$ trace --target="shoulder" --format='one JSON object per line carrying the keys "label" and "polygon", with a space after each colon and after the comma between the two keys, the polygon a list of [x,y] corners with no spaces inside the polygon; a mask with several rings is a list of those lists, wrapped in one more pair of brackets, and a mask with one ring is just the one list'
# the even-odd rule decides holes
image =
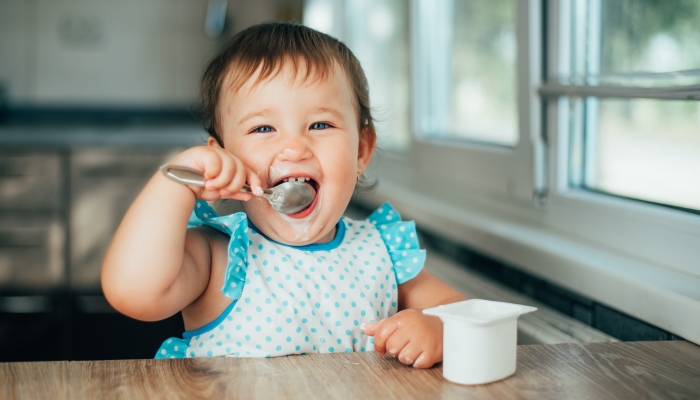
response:
{"label": "shoulder", "polygon": [[[186,244],[191,255],[199,258],[199,262],[208,266],[208,283],[202,295],[182,311],[185,322],[189,328],[201,326],[217,317],[232,301],[238,297],[243,286],[242,281],[245,277],[245,268],[237,267],[246,262],[248,249],[247,220],[246,214],[242,213],[220,216],[204,201],[198,201],[189,220]],[[234,281],[239,287],[231,286]]]}
{"label": "shoulder", "polygon": [[375,227],[381,234],[382,239],[390,251],[414,248],[418,248],[418,240],[414,221],[403,221],[399,212],[392,207],[389,203],[385,203],[376,210],[368,217],[367,221]]}
{"label": "shoulder", "polygon": [[385,203],[368,217],[367,221],[373,225],[378,230],[391,258],[397,282],[400,284],[415,278],[423,268],[425,262],[426,254],[425,250],[420,249],[418,238],[414,221],[403,221],[398,211],[393,208],[389,203]]}
{"label": "shoulder", "polygon": [[213,228],[229,235],[240,232],[245,232],[248,227],[248,221],[247,216],[244,212],[239,212],[232,214],[219,216],[217,213],[206,201],[198,200],[196,203],[188,222],[188,227],[195,227],[204,226]]}
{"label": "shoulder", "polygon": [[[245,253],[249,244],[247,232],[248,222],[246,214],[241,212],[228,215],[219,216],[213,208],[205,201],[197,200],[189,220],[186,247],[193,246],[199,251],[203,251],[202,246],[206,244],[211,252],[210,256],[213,265],[219,258],[223,260],[224,265],[228,264],[227,250]],[[224,256],[215,258],[220,253]]]}
{"label": "shoulder", "polygon": [[228,240],[224,242],[225,246],[220,246],[223,251],[217,250],[216,255],[221,254],[224,266],[223,281],[220,289],[226,297],[233,299],[240,297],[245,281],[245,276],[248,264],[248,253],[250,242],[248,234],[248,220],[246,214],[242,212],[228,215],[220,216],[204,201],[197,201],[188,225],[190,227],[204,226],[215,229],[228,236]]}

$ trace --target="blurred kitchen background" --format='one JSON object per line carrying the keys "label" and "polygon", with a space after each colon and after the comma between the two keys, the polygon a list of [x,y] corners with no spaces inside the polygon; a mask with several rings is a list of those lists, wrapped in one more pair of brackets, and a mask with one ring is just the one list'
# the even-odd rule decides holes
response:
{"label": "blurred kitchen background", "polygon": [[[540,312],[523,318],[520,343],[676,339],[697,328],[675,323],[700,310],[698,263],[689,255],[700,237],[700,110],[695,92],[670,94],[653,89],[697,84],[700,62],[699,3],[695,1],[565,0],[165,0],[0,0],[0,361],[16,361],[151,358],[165,338],[183,333],[180,315],[155,323],[136,322],[113,311],[101,294],[99,275],[104,252],[127,207],[156,169],[184,148],[204,143],[206,136],[194,114],[200,76],[207,61],[239,30],[264,21],[300,22],[342,39],[357,54],[368,76],[381,150],[369,176],[380,180],[378,192],[356,196],[348,213],[361,216],[386,199],[417,221],[423,241],[444,279],[478,297],[538,305]],[[643,300],[670,299],[679,294],[693,300],[672,322],[663,308],[646,306]],[[671,233],[637,227],[638,220]],[[642,288],[633,294],[616,288]]]}

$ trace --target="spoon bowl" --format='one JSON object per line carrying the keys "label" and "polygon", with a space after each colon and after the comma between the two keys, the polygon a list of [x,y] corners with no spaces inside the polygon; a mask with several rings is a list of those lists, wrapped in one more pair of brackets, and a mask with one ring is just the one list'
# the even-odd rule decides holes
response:
{"label": "spoon bowl", "polygon": [[[295,214],[305,209],[313,203],[316,195],[316,191],[310,184],[299,181],[289,181],[268,189],[263,189],[263,195],[269,202],[272,207],[277,211],[284,214]],[[168,164],[160,167],[161,172],[170,179],[185,185],[203,187],[205,184],[205,179],[202,172],[188,167]],[[250,186],[246,183],[241,190],[241,192],[248,193],[252,193]]]}

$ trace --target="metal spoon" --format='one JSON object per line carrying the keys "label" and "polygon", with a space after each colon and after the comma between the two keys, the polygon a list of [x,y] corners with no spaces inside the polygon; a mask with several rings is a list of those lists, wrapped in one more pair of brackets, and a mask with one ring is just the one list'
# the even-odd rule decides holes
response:
{"label": "metal spoon", "polygon": [[[313,202],[316,195],[315,189],[308,183],[297,181],[288,181],[269,189],[263,189],[263,196],[269,201],[271,206],[277,211],[284,214],[295,214],[305,209]],[[160,167],[161,172],[167,177],[179,183],[190,186],[205,186],[205,180],[203,174],[197,170],[182,166],[168,164]],[[241,190],[241,192],[252,193],[250,186],[246,183]]]}

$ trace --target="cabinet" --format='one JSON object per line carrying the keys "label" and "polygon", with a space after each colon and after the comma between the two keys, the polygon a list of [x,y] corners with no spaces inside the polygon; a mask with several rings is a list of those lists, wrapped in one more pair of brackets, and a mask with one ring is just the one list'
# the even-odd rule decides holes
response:
{"label": "cabinet", "polygon": [[174,148],[150,150],[136,149],[115,149],[93,148],[74,151],[71,155],[70,170],[70,250],[69,271],[71,289],[79,291],[98,291],[101,264],[112,237],[129,206],[159,167],[175,157],[183,149]]}
{"label": "cabinet", "polygon": [[107,303],[101,293],[100,274],[102,261],[110,241],[129,205],[160,166],[170,160],[190,143],[165,147],[152,146],[56,145],[45,146],[40,150],[27,150],[27,146],[2,146],[0,152],[0,361],[38,361],[42,360],[152,358],[162,341],[171,336],[180,336],[184,328],[179,314],[160,322],[140,322],[118,314]]}
{"label": "cabinet", "polygon": [[81,148],[73,150],[61,150],[30,152],[20,150],[0,152],[0,288],[4,291],[50,291],[63,288],[87,292],[100,291],[100,271],[103,258],[110,241],[128,207],[157,169],[177,154],[182,148],[154,149],[137,149]]}
{"label": "cabinet", "polygon": [[66,197],[67,190],[62,172],[65,168],[62,155],[58,151],[24,152],[3,151],[0,155],[0,287],[14,291],[33,291],[50,289],[64,284],[66,279],[65,265],[66,245],[67,208]]}

